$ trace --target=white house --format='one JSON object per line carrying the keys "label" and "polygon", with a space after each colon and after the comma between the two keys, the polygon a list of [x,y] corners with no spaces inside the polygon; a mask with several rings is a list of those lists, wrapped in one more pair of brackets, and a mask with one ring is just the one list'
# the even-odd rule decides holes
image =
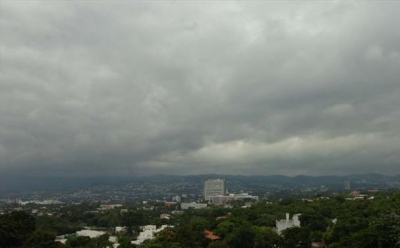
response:
{"label": "white house", "polygon": [[87,236],[91,238],[96,238],[106,233],[102,231],[90,230],[81,230],[76,232],[77,236]]}
{"label": "white house", "polygon": [[154,238],[154,234],[159,232],[168,227],[172,227],[174,226],[162,225],[158,230],[156,226],[157,225],[147,225],[141,227],[142,231],[142,232],[139,233],[139,235],[135,241],[131,241],[132,244],[140,245],[142,243],[146,240],[152,239]]}
{"label": "white house", "polygon": [[279,235],[283,232],[282,231],[288,228],[295,227],[300,227],[300,223],[299,216],[302,214],[294,214],[292,219],[289,218],[289,213],[286,213],[286,219],[278,220],[276,220],[276,231]]}

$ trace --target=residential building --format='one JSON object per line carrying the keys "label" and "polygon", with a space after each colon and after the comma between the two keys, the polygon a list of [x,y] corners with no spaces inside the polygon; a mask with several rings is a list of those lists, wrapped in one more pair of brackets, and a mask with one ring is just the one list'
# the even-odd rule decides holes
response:
{"label": "residential building", "polygon": [[246,199],[258,201],[259,200],[258,196],[249,195],[248,193],[242,193],[238,194],[229,194],[232,195],[234,198],[234,200],[244,200]]}
{"label": "residential building", "polygon": [[115,230],[116,233],[121,232],[125,232],[127,228],[124,226],[117,226],[116,225]]}
{"label": "residential building", "polygon": [[139,233],[139,235],[135,241],[131,241],[132,244],[139,245],[145,241],[146,240],[152,239],[154,238],[154,234],[159,232],[163,230],[168,227],[172,227],[174,226],[163,225],[159,228],[157,229],[156,225],[147,225],[141,227],[142,231],[142,232]]}
{"label": "residential building", "polygon": [[228,203],[230,201],[234,200],[234,197],[230,195],[229,196],[219,195],[217,196],[211,196],[209,197],[210,201],[211,204],[218,205],[222,205]]}
{"label": "residential building", "polygon": [[164,214],[166,213],[160,215],[160,219],[164,219],[169,220],[170,218],[170,214]]}
{"label": "residential building", "polygon": [[211,240],[211,241],[218,240],[221,238],[215,234],[211,231],[207,230],[205,230],[205,238]]}
{"label": "residential building", "polygon": [[122,207],[122,204],[103,204],[99,206],[101,207],[97,209],[99,210],[103,210],[101,211],[108,210],[109,210]]}
{"label": "residential building", "polygon": [[294,214],[291,220],[289,214],[290,213],[286,213],[286,219],[278,220],[276,220],[276,232],[280,235],[285,229],[293,227],[300,227],[301,222],[300,224],[299,216],[302,214]]}
{"label": "residential building", "polygon": [[181,209],[184,210],[191,208],[198,209],[200,209],[207,208],[207,204],[205,203],[200,203],[192,202],[190,203],[181,203]]}
{"label": "residential building", "polygon": [[84,229],[86,230],[77,231],[76,234],[78,236],[87,236],[91,238],[95,238],[100,236],[106,233],[107,232],[102,231],[90,230]]}
{"label": "residential building", "polygon": [[210,201],[211,204],[220,205],[222,205],[234,200],[253,200],[258,201],[258,196],[249,195],[248,193],[241,193],[239,194],[220,195],[215,196],[211,196],[209,197]]}

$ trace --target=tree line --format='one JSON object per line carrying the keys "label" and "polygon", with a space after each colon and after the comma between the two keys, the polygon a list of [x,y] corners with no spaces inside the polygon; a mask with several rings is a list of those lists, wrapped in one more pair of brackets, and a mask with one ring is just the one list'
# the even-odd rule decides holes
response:
{"label": "tree line", "polygon": [[[298,247],[310,247],[313,242],[323,243],[330,248],[346,247],[351,248],[368,247],[375,248],[390,248],[400,244],[400,192],[388,192],[375,195],[374,200],[359,200],[347,201],[344,197],[339,195],[329,199],[315,199],[311,201],[304,201],[294,198],[286,198],[274,203],[261,201],[248,208],[224,208],[215,206],[208,209],[198,210],[190,209],[179,215],[171,215],[170,220],[160,219],[160,214],[170,212],[171,208],[160,203],[155,203],[152,209],[140,209],[134,206],[127,206],[128,211],[122,212],[118,209],[98,213],[93,211],[93,205],[89,204],[76,205],[63,208],[60,212],[52,216],[34,216],[22,211],[11,212],[0,216],[0,247],[107,247],[112,245],[108,240],[109,234],[115,235],[112,227],[119,226],[127,227],[125,232],[117,234],[120,248],[130,247],[151,248],[180,248],[190,247],[229,248]],[[108,234],[95,238],[70,236],[65,246],[55,241],[56,235],[75,232],[84,226],[94,226],[108,228]],[[159,225],[166,224],[175,226],[157,233],[154,239],[146,241],[137,247],[130,242],[136,239],[140,231],[140,226],[149,224]],[[285,213],[295,214],[300,213],[301,226],[285,229],[280,236],[275,231],[275,220],[285,219]],[[216,240],[206,239],[204,230],[210,230],[220,238]]]}

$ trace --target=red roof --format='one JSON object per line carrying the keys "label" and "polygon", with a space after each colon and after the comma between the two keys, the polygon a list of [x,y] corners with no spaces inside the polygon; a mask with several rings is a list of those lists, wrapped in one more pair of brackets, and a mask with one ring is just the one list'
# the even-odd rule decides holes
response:
{"label": "red roof", "polygon": [[216,235],[212,232],[208,230],[205,230],[205,238],[212,240],[216,240],[221,238],[220,237]]}

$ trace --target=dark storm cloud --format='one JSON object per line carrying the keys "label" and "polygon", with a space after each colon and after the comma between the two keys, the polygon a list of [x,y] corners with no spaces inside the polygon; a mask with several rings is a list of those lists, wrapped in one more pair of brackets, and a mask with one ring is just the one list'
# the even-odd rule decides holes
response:
{"label": "dark storm cloud", "polygon": [[248,4],[237,2],[148,2],[22,2],[2,1],[1,6],[1,130],[0,151],[2,172],[56,175],[102,175],[223,173],[228,174],[341,174],[366,172],[399,173],[400,149],[400,53],[399,2],[393,2],[272,3],[256,2]]}

